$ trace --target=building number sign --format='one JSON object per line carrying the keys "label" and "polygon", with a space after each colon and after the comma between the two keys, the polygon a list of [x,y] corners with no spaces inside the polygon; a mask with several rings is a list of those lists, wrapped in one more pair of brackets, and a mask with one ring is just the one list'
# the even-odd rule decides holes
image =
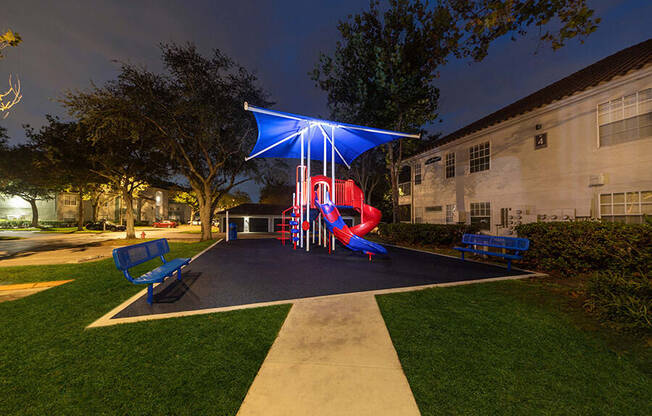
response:
{"label": "building number sign", "polygon": [[545,133],[541,134],[535,135],[535,150],[548,147],[547,146],[547,133]]}

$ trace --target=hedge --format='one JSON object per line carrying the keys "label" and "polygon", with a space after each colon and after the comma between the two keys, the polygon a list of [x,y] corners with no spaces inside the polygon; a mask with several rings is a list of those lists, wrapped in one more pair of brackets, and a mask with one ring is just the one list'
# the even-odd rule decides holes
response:
{"label": "hedge", "polygon": [[[31,220],[0,220],[0,229],[26,228],[31,228]],[[77,225],[77,222],[51,221],[39,221],[39,227],[45,228],[54,227],[73,227]]]}
{"label": "hedge", "polygon": [[652,225],[648,223],[640,224],[628,224],[591,221],[571,222],[534,223],[518,225],[516,229],[518,236],[530,239],[530,249],[524,253],[524,263],[535,269],[565,275],[570,275],[594,271],[605,271],[649,273],[652,262]]}
{"label": "hedge", "polygon": [[460,244],[463,234],[468,233],[478,233],[479,227],[475,225],[455,224],[413,224],[401,223],[393,224],[381,223],[378,227],[378,234],[385,240],[391,243],[401,243],[427,245],[446,246],[451,246],[456,244]]}

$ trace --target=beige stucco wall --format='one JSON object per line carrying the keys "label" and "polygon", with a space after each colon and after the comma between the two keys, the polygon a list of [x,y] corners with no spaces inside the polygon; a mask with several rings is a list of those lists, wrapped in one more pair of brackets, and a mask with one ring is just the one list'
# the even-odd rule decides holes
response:
{"label": "beige stucco wall", "polygon": [[[469,211],[471,202],[491,202],[491,232],[505,234],[510,230],[499,228],[501,208],[512,208],[512,215],[518,209],[523,211],[521,221],[533,221],[541,214],[562,216],[599,217],[597,201],[599,193],[652,190],[652,137],[618,145],[598,147],[597,104],[652,87],[652,66],[643,69],[517,117],[437,148],[406,161],[406,163],[422,163],[434,156],[441,156],[441,161],[422,167],[422,184],[412,186],[412,195],[401,197],[400,204],[412,204],[412,217],[421,216],[424,222],[445,223],[445,205],[456,203],[459,211]],[[469,173],[469,146],[490,141],[491,165],[488,171]],[[456,178],[444,179],[445,154],[452,151],[456,153]],[[547,148],[534,150],[534,135],[547,132]],[[589,186],[590,176],[604,174],[604,185]],[[426,213],[425,206],[443,206],[441,213]],[[539,130],[534,129],[537,124],[543,127]]]}

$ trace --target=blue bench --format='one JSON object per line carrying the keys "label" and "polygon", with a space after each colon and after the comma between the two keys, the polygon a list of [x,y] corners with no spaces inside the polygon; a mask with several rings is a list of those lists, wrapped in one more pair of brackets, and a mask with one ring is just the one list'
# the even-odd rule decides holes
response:
{"label": "blue bench", "polygon": [[[153,297],[153,284],[163,282],[165,278],[171,276],[177,271],[177,279],[181,280],[181,268],[190,262],[191,258],[178,258],[167,262],[164,255],[170,252],[168,243],[166,239],[158,239],[146,242],[114,249],[112,253],[117,269],[123,272],[124,276],[131,282],[135,284],[148,284],[148,290],[147,302],[152,305]],[[155,258],[159,256],[163,263],[162,265],[148,272],[137,278],[133,278],[129,272],[129,269],[143,263]]]}
{"label": "blue bench", "polygon": [[[464,259],[464,253],[469,252],[486,255],[501,257],[507,259],[508,265],[508,270],[511,270],[511,261],[523,259],[519,252],[528,250],[530,242],[529,239],[523,238],[495,236],[476,234],[463,234],[462,243],[468,245],[465,247],[453,247],[457,250],[461,252],[462,259]],[[504,249],[514,251],[511,253],[507,253],[483,250],[472,248],[469,246],[479,246],[491,248]]]}

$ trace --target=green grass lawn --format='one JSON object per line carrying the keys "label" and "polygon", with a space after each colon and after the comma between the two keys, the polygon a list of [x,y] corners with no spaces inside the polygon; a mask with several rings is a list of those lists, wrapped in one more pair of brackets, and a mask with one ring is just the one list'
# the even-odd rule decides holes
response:
{"label": "green grass lawn", "polygon": [[[227,415],[236,413],[256,373],[286,316],[289,305],[86,329],[86,326],[143,288],[129,283],[115,268],[111,259],[91,263],[63,265],[12,267],[1,268],[0,282],[9,283],[71,279],[75,281],[15,301],[0,303],[0,415],[31,415],[166,414],[183,415],[204,414]],[[211,241],[199,243],[170,243],[172,251],[168,257],[190,256],[211,245]],[[152,265],[140,265],[134,273],[142,272]]]}
{"label": "green grass lawn", "polygon": [[[183,230],[185,231],[180,231],[180,233],[187,234],[201,234],[201,227],[199,226],[195,226],[197,227],[192,227],[191,229]],[[212,233],[214,234],[219,233],[219,228],[215,227],[212,228]]]}
{"label": "green grass lawn", "polygon": [[588,319],[581,311],[571,312],[560,296],[534,280],[489,283],[378,296],[378,302],[405,372],[422,414],[427,415],[652,415],[652,372],[650,348],[641,337],[616,333],[587,324]]}

